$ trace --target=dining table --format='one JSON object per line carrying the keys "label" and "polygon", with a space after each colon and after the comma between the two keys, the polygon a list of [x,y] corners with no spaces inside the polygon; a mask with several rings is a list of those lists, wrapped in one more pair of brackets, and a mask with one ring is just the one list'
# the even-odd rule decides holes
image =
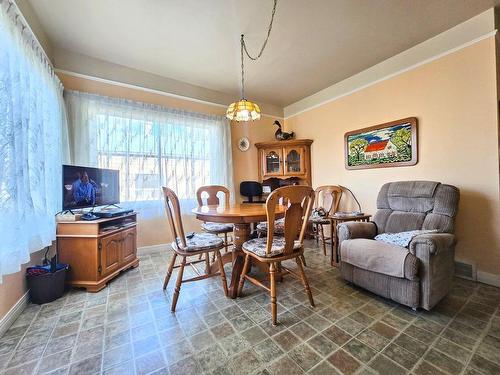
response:
{"label": "dining table", "polygon": [[[243,243],[250,239],[251,229],[251,224],[260,222],[267,221],[267,214],[265,204],[257,203],[239,203],[227,205],[208,205],[196,207],[192,211],[196,216],[196,218],[205,222],[226,223],[233,224],[233,250],[222,255],[223,265],[232,261],[233,265],[231,276],[231,282],[229,288],[229,297],[236,298],[238,286],[244,263],[244,254],[242,250]],[[277,205],[275,211],[276,220],[284,216],[286,208],[282,205]],[[210,266],[212,272],[218,272],[218,262],[213,262]],[[254,264],[261,268],[266,268],[266,263]]]}

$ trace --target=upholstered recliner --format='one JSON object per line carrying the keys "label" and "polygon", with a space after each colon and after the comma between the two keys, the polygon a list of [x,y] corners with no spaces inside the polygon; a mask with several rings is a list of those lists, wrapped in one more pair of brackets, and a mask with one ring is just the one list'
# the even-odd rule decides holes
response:
{"label": "upholstered recliner", "polygon": [[[454,220],[457,213],[459,198],[459,191],[456,187],[430,181],[402,181],[389,183],[382,186],[377,199],[377,211],[372,222],[349,222],[338,225],[338,231],[341,261],[341,275],[346,280],[370,291],[415,309],[419,307],[430,310],[446,295],[452,286],[454,273],[454,256],[456,240],[454,234]],[[414,230],[435,230],[435,232],[421,234],[412,238],[408,246],[404,247],[374,239],[376,235],[384,233],[399,233]]]}

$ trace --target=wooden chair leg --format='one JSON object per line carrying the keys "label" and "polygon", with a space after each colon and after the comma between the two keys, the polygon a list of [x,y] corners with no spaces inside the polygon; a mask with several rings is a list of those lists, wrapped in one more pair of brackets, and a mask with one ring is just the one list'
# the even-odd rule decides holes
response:
{"label": "wooden chair leg", "polygon": [[224,293],[227,298],[228,294],[228,289],[225,271],[224,268],[224,266],[221,255],[219,250],[218,250],[215,252],[216,254],[219,267],[219,271],[221,275],[221,277]]}
{"label": "wooden chair leg", "polygon": [[226,231],[224,234],[225,251],[226,254],[228,251],[228,234]]}
{"label": "wooden chair leg", "polygon": [[310,289],[306,275],[303,267],[302,262],[300,257],[296,257],[295,259],[301,276],[302,282],[308,295],[309,301],[311,306],[313,307],[315,306],[311,290]]}
{"label": "wooden chair leg", "polygon": [[279,274],[279,281],[282,282],[283,280],[283,275],[282,266],[281,262],[277,262],[277,270]]}
{"label": "wooden chair leg", "polygon": [[172,312],[175,312],[175,310],[180,291],[182,280],[184,270],[186,262],[186,256],[183,256],[182,259],[178,273],[175,290],[172,302],[171,309]]}
{"label": "wooden chair leg", "polygon": [[334,248],[334,243],[335,239],[334,230],[333,222],[330,222],[329,226],[330,230],[330,238],[331,254],[333,254]]}
{"label": "wooden chair leg", "polygon": [[245,277],[248,271],[250,259],[250,255],[246,254],[245,257],[245,259],[242,271],[240,278],[237,295],[240,296],[244,285],[245,279]]}
{"label": "wooden chair leg", "polygon": [[302,254],[301,253],[300,257],[305,268],[306,267],[307,267],[306,261],[304,255]]}
{"label": "wooden chair leg", "polygon": [[321,233],[321,240],[323,249],[323,253],[325,257],[326,255],[326,246],[324,232],[324,228],[322,224],[319,224],[319,226]]}
{"label": "wooden chair leg", "polygon": [[210,271],[210,254],[211,253],[207,252],[203,255],[205,255],[205,266],[206,268],[205,273],[208,275]]}
{"label": "wooden chair leg", "polygon": [[175,263],[177,257],[177,253],[174,252],[172,259],[168,267],[166,276],[165,277],[163,286],[163,290],[165,290],[167,287],[169,281],[172,274]]}
{"label": "wooden chair leg", "polygon": [[319,229],[318,224],[313,224],[313,229],[314,235],[316,242],[317,245],[319,242]]}
{"label": "wooden chair leg", "polygon": [[273,263],[270,263],[269,271],[270,277],[270,287],[271,303],[272,323],[273,325],[277,325],[277,311],[276,290],[276,266],[275,262],[271,262]]}
{"label": "wooden chair leg", "polygon": [[[216,254],[217,253],[213,252],[212,257],[212,262],[213,264],[216,260]],[[216,234],[217,236],[219,235],[217,234]]]}

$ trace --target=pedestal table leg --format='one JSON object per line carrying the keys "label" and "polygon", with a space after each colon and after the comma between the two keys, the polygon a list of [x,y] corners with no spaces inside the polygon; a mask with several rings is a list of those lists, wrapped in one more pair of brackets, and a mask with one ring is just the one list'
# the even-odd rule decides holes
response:
{"label": "pedestal table leg", "polygon": [[238,224],[234,224],[234,259],[232,272],[231,277],[231,283],[229,289],[229,296],[236,299],[240,277],[243,269],[244,259],[244,254],[242,250],[242,244],[249,239],[250,231],[250,224],[246,223],[240,223]]}

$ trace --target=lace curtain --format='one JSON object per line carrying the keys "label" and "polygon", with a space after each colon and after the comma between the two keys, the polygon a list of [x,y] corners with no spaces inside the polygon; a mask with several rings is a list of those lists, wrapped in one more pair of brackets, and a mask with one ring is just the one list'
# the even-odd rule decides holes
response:
{"label": "lace curtain", "polygon": [[180,199],[182,212],[187,213],[197,205],[195,195],[197,189],[202,185],[213,184],[226,185],[232,192],[232,163],[229,122],[223,117],[189,112],[138,102],[72,91],[64,91],[69,116],[72,162],[77,165],[115,169],[120,171],[120,206],[133,208],[144,217],[164,215],[161,186],[168,186],[176,192]]}
{"label": "lace curtain", "polygon": [[20,265],[29,261],[31,253],[51,244],[55,237],[55,225],[54,214],[61,209],[61,160],[64,154],[65,118],[61,84],[53,72],[47,60],[28,29],[22,25],[16,5],[11,2],[0,0],[0,211],[0,283],[3,275],[20,271]]}

